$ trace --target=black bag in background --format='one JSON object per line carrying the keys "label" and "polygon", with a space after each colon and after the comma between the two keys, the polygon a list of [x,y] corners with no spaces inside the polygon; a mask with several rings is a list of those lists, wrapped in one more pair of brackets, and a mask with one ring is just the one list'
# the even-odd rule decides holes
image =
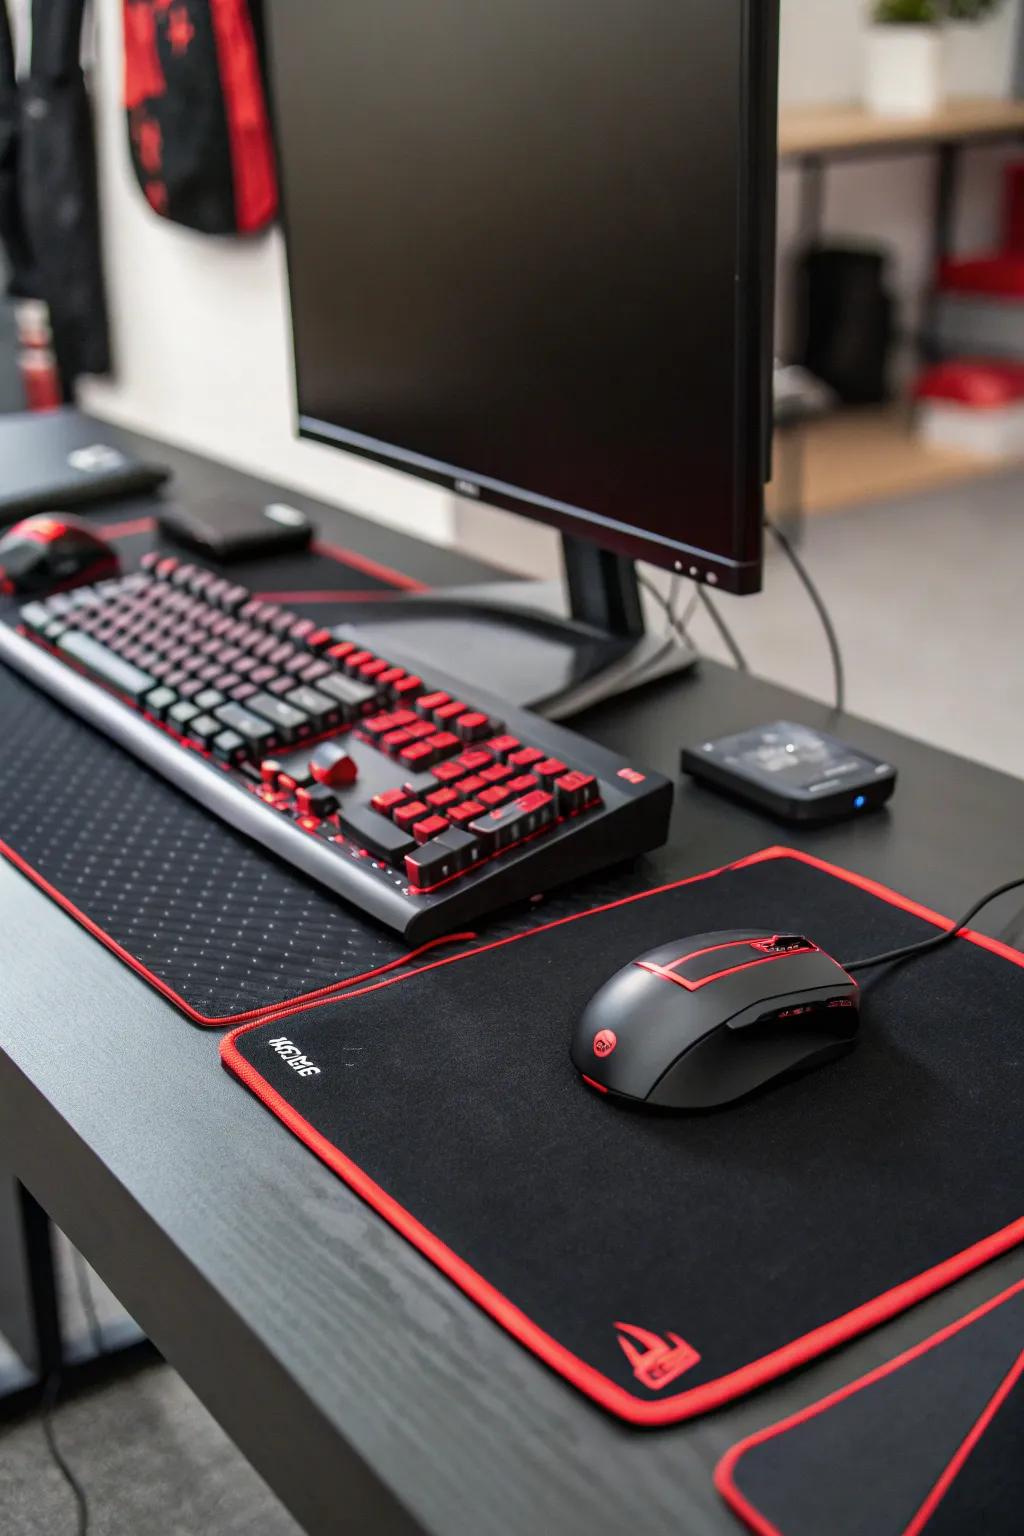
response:
{"label": "black bag in background", "polygon": [[153,210],[164,217],[207,234],[257,233],[275,217],[277,209],[276,173],[257,37],[248,0],[124,0],[125,98],[132,162],[140,185]]}
{"label": "black bag in background", "polygon": [[19,190],[18,173],[21,126],[21,102],[15,74],[15,51],[6,0],[0,0],[0,240],[8,268],[8,287],[11,295],[18,298],[38,297],[39,277],[34,272]]}
{"label": "black bag in background", "polygon": [[799,272],[799,298],[803,340],[798,362],[832,388],[841,401],[848,404],[877,404],[890,398],[889,369],[894,336],[895,305],[887,282],[888,257],[884,252],[867,248],[818,247],[807,252],[801,260]]}

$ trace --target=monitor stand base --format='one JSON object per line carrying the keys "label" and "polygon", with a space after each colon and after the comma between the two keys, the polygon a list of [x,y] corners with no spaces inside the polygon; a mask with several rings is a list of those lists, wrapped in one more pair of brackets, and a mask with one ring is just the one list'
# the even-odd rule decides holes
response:
{"label": "monitor stand base", "polygon": [[565,719],[602,701],[689,668],[698,660],[696,651],[644,631],[617,634],[581,619],[564,617],[565,593],[562,584],[518,580],[373,599],[350,609],[348,620],[364,642],[386,656],[390,647],[416,658],[428,678],[432,667],[464,680],[469,694],[474,684],[552,719]]}

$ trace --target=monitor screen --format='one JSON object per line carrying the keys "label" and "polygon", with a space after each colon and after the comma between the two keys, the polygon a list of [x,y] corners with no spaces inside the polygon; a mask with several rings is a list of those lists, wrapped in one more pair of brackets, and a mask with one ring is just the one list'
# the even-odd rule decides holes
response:
{"label": "monitor screen", "polygon": [[300,431],[452,487],[460,493],[537,518],[617,552],[704,576],[734,590],[756,590],[760,577],[770,245],[774,191],[774,36],[755,19],[759,0],[302,0],[270,6],[271,81],[282,174]]}

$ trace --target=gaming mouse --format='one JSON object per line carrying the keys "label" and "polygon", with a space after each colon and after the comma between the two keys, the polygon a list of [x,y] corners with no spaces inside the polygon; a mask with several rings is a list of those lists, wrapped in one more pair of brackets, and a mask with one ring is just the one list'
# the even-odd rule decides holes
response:
{"label": "gaming mouse", "polygon": [[854,1048],[859,1024],[859,984],[837,962],[808,939],[794,934],[746,929],[705,934],[663,945],[625,966],[594,994],[577,1025],[571,1049],[572,1061],[590,1087],[620,1099],[673,1109],[705,1109],[730,1103],[779,1078],[822,1064]]}
{"label": "gaming mouse", "polygon": [[118,557],[110,545],[81,519],[61,513],[31,516],[12,526],[0,540],[0,592],[9,595],[34,595],[62,591],[117,575],[120,568]]}

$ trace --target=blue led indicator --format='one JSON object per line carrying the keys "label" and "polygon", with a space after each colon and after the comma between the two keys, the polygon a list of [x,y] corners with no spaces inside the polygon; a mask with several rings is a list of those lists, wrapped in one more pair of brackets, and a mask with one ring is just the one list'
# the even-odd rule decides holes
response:
{"label": "blue led indicator", "polygon": [[855,808],[860,809],[866,805],[866,796],[862,794],[856,797],[854,802]]}

